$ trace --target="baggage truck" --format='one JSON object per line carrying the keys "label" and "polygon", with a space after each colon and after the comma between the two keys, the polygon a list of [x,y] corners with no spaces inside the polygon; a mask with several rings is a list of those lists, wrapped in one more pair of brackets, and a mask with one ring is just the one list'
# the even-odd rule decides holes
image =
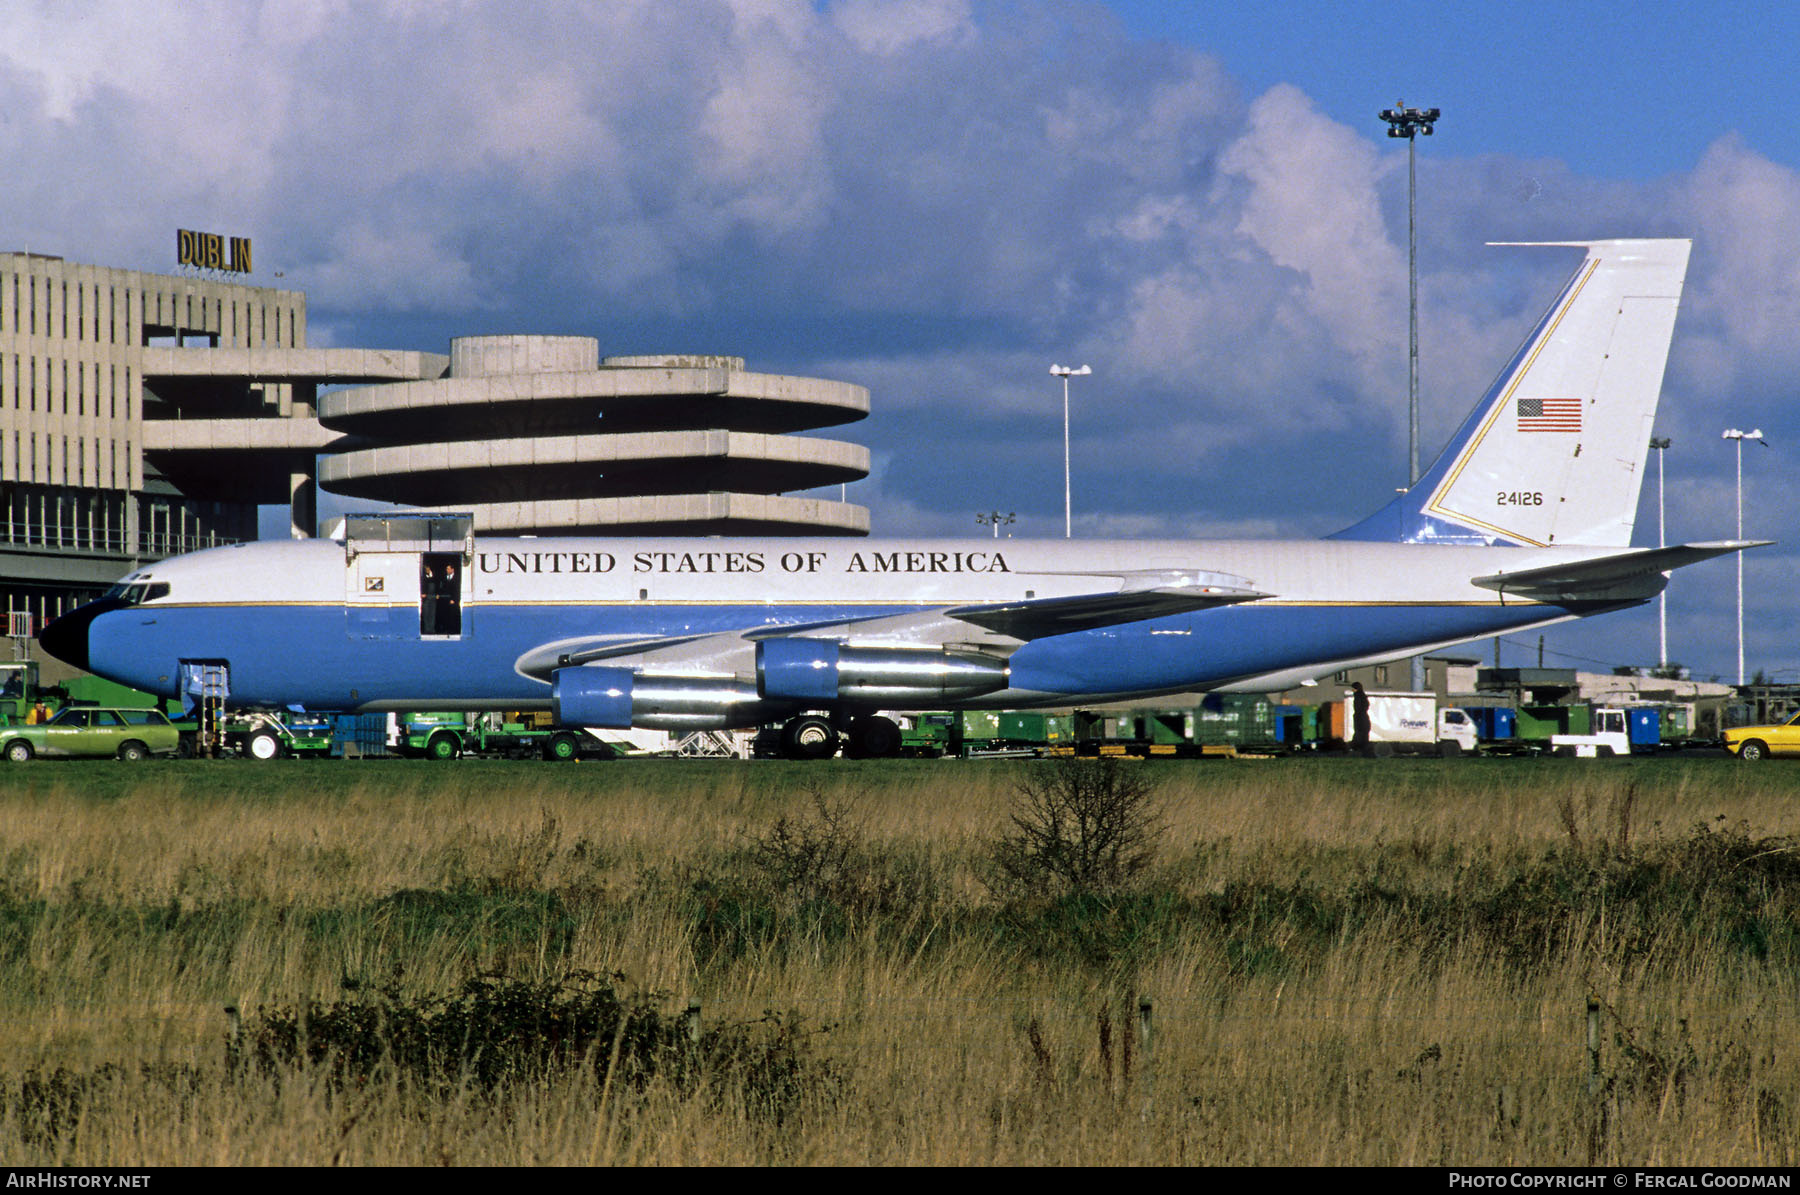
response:
{"label": "baggage truck", "polygon": [[1654,710],[1646,707],[1633,710],[1611,707],[1593,707],[1590,713],[1590,726],[1586,733],[1553,735],[1549,741],[1554,755],[1588,758],[1630,755],[1634,749],[1646,751],[1654,750],[1659,743],[1660,721]]}
{"label": "baggage truck", "polygon": [[[1368,700],[1370,721],[1369,746],[1378,757],[1399,754],[1437,754],[1447,756],[1477,753],[1478,745],[1475,723],[1464,710],[1439,707],[1436,695],[1430,692],[1364,691]],[[1343,702],[1334,703],[1342,712],[1332,716],[1332,728],[1343,727],[1341,742],[1350,743],[1354,740],[1354,693],[1346,689]]]}

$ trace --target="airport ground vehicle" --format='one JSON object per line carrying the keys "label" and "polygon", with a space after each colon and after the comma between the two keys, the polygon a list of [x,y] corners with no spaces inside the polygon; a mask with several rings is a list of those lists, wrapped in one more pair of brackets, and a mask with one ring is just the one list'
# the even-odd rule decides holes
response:
{"label": "airport ground vehicle", "polygon": [[1662,728],[1664,717],[1659,707],[1646,705],[1625,708],[1611,707],[1593,707],[1590,712],[1590,726],[1587,732],[1578,734],[1555,734],[1550,737],[1550,748],[1555,754],[1585,757],[1604,757],[1653,752],[1663,745]]}
{"label": "airport ground vehicle", "polygon": [[[228,711],[219,718],[219,743],[225,748],[249,759],[268,760],[285,757],[324,758],[331,755],[333,737],[331,724],[327,719],[309,715],[292,715],[284,717],[261,711]],[[184,731],[184,754],[197,753],[197,739],[188,736],[197,734],[197,728]]]}
{"label": "airport ground vehicle", "polygon": [[1800,714],[1796,714],[1784,723],[1773,725],[1741,726],[1724,730],[1724,746],[1745,762],[1757,762],[1776,756],[1800,756]]}
{"label": "airport ground vehicle", "polygon": [[449,760],[468,755],[522,759],[539,758],[555,761],[568,761],[585,758],[612,759],[618,751],[582,729],[556,726],[527,714],[428,712],[406,716],[399,724],[393,749],[399,754],[418,759]]}
{"label": "airport ground vehicle", "polygon": [[0,726],[46,720],[67,706],[103,706],[113,708],[150,708],[169,713],[168,704],[153,695],[93,675],[80,675],[54,685],[41,684],[39,663],[34,660],[0,661]]}
{"label": "airport ground vehicle", "polygon": [[[1370,751],[1379,757],[1400,754],[1436,754],[1448,756],[1476,753],[1479,745],[1475,720],[1459,708],[1440,707],[1435,693],[1426,692],[1370,690],[1366,692],[1370,722],[1368,741]],[[1355,738],[1353,720],[1354,693],[1346,689],[1343,700],[1326,703],[1320,714],[1321,730],[1324,745],[1352,745]]]}
{"label": "airport ground vehicle", "polygon": [[137,761],[155,755],[175,755],[179,746],[179,732],[160,711],[145,709],[70,706],[59,712],[46,722],[9,725],[0,731],[0,756],[9,762],[26,762],[38,756],[59,757],[114,758]]}

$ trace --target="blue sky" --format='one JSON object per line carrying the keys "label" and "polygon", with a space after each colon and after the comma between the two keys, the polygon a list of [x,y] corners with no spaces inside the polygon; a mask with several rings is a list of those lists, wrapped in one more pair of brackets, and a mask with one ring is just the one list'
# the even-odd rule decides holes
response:
{"label": "blue sky", "polygon": [[[1746,453],[1747,534],[1779,538],[1797,498],[1792,380],[1800,370],[1800,150],[1793,128],[1797,17],[1784,8],[1596,4],[1343,6],[858,0],[351,3],[322,0],[0,3],[0,156],[33,168],[0,172],[4,242],[82,260],[168,271],[176,226],[254,237],[259,281],[307,290],[314,342],[443,350],[452,335],[518,331],[596,335],[605,353],[696,352],[746,356],[750,368],[853,380],[871,386],[873,416],[847,433],[871,446],[875,474],[850,489],[882,534],[980,535],[976,511],[1015,510],[1018,535],[1061,533],[1060,390],[1046,371],[1052,361],[1093,365],[1075,387],[1074,484],[1077,535],[1310,537],[1345,527],[1382,502],[1405,474],[1405,154],[1375,115],[1398,99],[1444,110],[1437,135],[1419,143],[1421,385],[1428,461],[1574,265],[1557,252],[1489,249],[1485,241],[1688,235],[1696,244],[1657,430],[1676,441],[1667,458],[1670,539],[1721,539],[1732,532],[1731,452],[1722,428],[1762,426],[1773,447]],[[1735,674],[1733,566],[1719,561],[1678,573],[1670,598],[1671,655],[1705,676]],[[1800,680],[1792,627],[1795,551],[1786,543],[1750,556],[1749,664]],[[1657,620],[1648,609],[1551,632],[1551,663],[1653,663]],[[1655,542],[1653,492],[1638,540]]]}
{"label": "blue sky", "polygon": [[1490,154],[1559,160],[1594,178],[1646,180],[1687,171],[1722,133],[1736,132],[1761,153],[1792,163],[1797,140],[1790,116],[1800,102],[1800,85],[1788,51],[1800,33],[1800,9],[1780,4],[1715,5],[1658,1],[1629,6],[1597,0],[1500,5],[1472,0],[1384,4],[1359,11],[1324,3],[1228,6],[1113,0],[1107,4],[1131,35],[1189,46],[1218,56],[1251,94],[1285,82],[1305,89],[1324,114],[1357,129],[1376,128],[1375,113],[1402,97],[1412,106],[1438,106],[1446,114],[1433,151],[1465,157]]}

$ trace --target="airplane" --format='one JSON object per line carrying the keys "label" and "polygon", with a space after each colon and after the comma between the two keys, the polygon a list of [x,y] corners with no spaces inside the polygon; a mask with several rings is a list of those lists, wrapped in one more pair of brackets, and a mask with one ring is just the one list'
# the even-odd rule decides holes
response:
{"label": "airplane", "polygon": [[244,543],[159,561],[128,574],[103,597],[54,620],[39,637],[50,655],[123,684],[188,702],[209,693],[233,705],[325,711],[548,709],[560,726],[682,731],[782,724],[786,753],[799,758],[894,755],[901,740],[892,712],[959,708],[1067,707],[1202,691],[1279,691],[1353,667],[1643,604],[1663,591],[1672,569],[1765,543],[1735,539],[1644,550],[1630,545],[1655,412],[1691,245],[1687,239],[1555,242],[1586,251],[1581,265],[1427,473],[1371,517],[1313,541],[477,538],[468,515],[429,513],[349,515],[339,538]]}

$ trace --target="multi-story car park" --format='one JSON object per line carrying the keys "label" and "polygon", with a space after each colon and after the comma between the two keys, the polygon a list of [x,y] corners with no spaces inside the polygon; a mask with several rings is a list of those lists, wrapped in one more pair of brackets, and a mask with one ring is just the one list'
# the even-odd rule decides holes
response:
{"label": "multi-story car park", "polygon": [[307,346],[305,293],[229,281],[223,269],[168,275],[77,263],[40,253],[0,254],[0,596],[16,639],[99,592],[131,568],[163,556],[256,537],[259,506],[286,505],[297,537],[316,533],[316,486],[348,497],[473,512],[478,531],[514,534],[867,534],[867,509],[843,500],[837,487],[868,474],[868,451],[859,444],[796,434],[864,419],[868,391],[848,383],[757,373],[729,356],[601,357],[595,338],[521,335],[458,338],[447,353]]}

